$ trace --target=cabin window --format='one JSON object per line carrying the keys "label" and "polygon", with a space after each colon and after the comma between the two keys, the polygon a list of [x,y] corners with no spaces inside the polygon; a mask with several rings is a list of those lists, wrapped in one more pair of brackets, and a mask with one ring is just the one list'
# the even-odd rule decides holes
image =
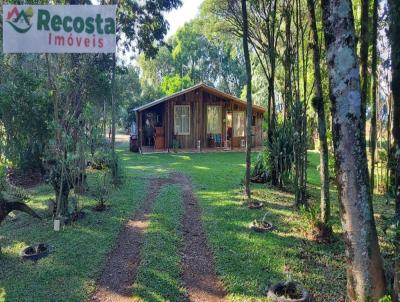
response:
{"label": "cabin window", "polygon": [[174,108],[174,133],[177,135],[189,135],[190,133],[190,105],[175,105]]}
{"label": "cabin window", "polygon": [[233,114],[233,136],[236,137],[242,137],[244,136],[245,126],[245,115],[244,111],[234,111]]}
{"label": "cabin window", "polygon": [[207,109],[207,133],[210,134],[221,134],[222,132],[222,107],[220,106],[208,106]]}

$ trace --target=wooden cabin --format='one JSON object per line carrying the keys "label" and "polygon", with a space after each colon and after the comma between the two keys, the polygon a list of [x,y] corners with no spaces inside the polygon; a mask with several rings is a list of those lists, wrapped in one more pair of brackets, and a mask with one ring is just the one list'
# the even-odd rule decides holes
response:
{"label": "wooden cabin", "polygon": [[[138,131],[138,147],[141,152],[168,151],[172,149],[199,150],[219,149],[230,150],[245,147],[246,123],[246,103],[240,99],[203,84],[199,84],[174,94],[149,103],[135,109],[137,127]],[[263,135],[262,131],[264,108],[253,105],[252,130],[252,147],[262,147]]]}

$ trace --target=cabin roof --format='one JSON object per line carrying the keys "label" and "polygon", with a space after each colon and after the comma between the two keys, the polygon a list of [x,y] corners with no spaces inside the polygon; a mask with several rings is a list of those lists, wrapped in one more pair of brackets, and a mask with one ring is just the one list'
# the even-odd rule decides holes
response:
{"label": "cabin roof", "polygon": [[[245,105],[248,103],[236,97],[209,86],[203,83],[201,83],[180,91],[171,95],[167,96],[164,97],[141,106],[134,109],[134,111],[139,111],[139,112],[152,107],[159,104],[176,97],[190,92],[200,88],[213,95],[215,95],[225,99],[227,99],[233,102],[239,103],[243,105]],[[259,106],[253,104],[253,110],[264,112],[266,111],[263,107]]]}

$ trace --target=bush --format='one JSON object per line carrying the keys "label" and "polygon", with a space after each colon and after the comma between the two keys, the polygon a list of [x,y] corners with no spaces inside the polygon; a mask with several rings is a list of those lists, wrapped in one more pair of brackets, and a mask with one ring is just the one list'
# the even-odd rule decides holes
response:
{"label": "bush", "polygon": [[96,192],[96,198],[98,202],[97,204],[94,208],[94,210],[99,211],[103,211],[107,209],[106,203],[108,200],[110,192],[112,188],[111,180],[111,176],[109,172],[107,171],[99,174],[96,180],[95,194]]}
{"label": "bush", "polygon": [[277,126],[273,131],[271,140],[266,142],[265,148],[268,155],[268,165],[271,170],[271,174],[273,183],[282,185],[285,179],[289,177],[291,172],[294,160],[294,132],[293,125],[289,122]]}
{"label": "bush", "polygon": [[91,167],[94,169],[99,170],[103,170],[107,168],[110,168],[111,164],[111,157],[110,153],[108,153],[102,150],[99,150],[95,152],[90,163]]}
{"label": "bush", "polygon": [[252,180],[252,181],[264,183],[268,181],[268,179],[270,176],[269,155],[268,151],[265,147],[257,156],[256,163],[255,161],[254,167],[251,174]]}
{"label": "bush", "polygon": [[120,158],[117,154],[114,153],[111,157],[109,168],[110,168],[112,177],[112,181],[113,185],[117,186],[123,183],[124,174],[123,173],[122,166]]}

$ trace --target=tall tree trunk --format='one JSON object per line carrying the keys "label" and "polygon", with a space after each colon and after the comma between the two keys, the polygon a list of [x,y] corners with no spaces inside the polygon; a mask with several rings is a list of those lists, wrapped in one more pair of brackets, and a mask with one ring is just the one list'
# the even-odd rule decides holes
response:
{"label": "tall tree trunk", "polygon": [[320,64],[320,57],[318,36],[318,32],[316,22],[315,7],[314,0],[307,0],[310,22],[312,43],[313,57],[314,76],[316,88],[316,93],[312,103],[318,118],[318,130],[320,146],[320,163],[321,199],[320,197],[321,222],[326,225],[330,218],[330,207],[329,184],[329,174],[328,151],[328,147],[326,131],[326,126],[324,104],[322,82]]}
{"label": "tall tree trunk", "polygon": [[[399,228],[400,224],[400,88],[399,90],[400,84],[400,2],[397,0],[389,0],[390,24],[391,57],[392,65],[392,81],[391,85],[393,105],[393,130],[392,130],[394,141],[396,166],[395,173],[395,216],[396,222]],[[397,288],[399,288],[400,272],[400,261],[396,259],[395,267],[396,271]],[[398,231],[396,237],[395,255],[400,255],[400,231]]]}
{"label": "tall tree trunk", "polygon": [[[76,123],[72,130],[72,136],[74,152],[76,153],[77,159],[75,164],[77,169],[76,173],[74,173],[73,178],[74,192],[81,194],[85,192],[87,186],[86,179],[86,162],[84,145],[83,141],[84,137],[85,121],[83,116],[84,104],[84,98],[82,93],[82,89],[80,89],[80,84],[82,80],[81,76],[79,72],[80,61],[81,57],[80,54],[71,54],[70,58],[71,62],[72,77],[74,85],[74,90],[71,95],[72,102],[74,110],[74,123]],[[71,0],[70,3],[71,5],[76,4],[75,2]]]}
{"label": "tall tree trunk", "polygon": [[286,43],[285,47],[284,74],[285,78],[284,97],[285,97],[284,110],[285,115],[284,118],[284,122],[290,118],[291,113],[290,113],[292,102],[292,73],[291,75],[292,67],[292,60],[291,37],[291,23],[292,17],[291,0],[287,0],[287,4],[286,4],[284,13],[285,19],[285,43]]}
{"label": "tall tree trunk", "polygon": [[368,36],[369,6],[369,0],[361,0],[361,18],[360,49],[360,53],[361,75],[361,115],[362,119],[361,121],[363,138],[365,142],[366,115],[367,100],[368,90],[368,54],[369,40]]}
{"label": "tall tree trunk", "polygon": [[[275,113],[274,86],[274,77],[271,75],[268,79],[268,141],[272,143],[272,137],[274,132],[275,124]],[[272,75],[272,70],[271,73]]]}
{"label": "tall tree trunk", "polygon": [[390,164],[391,156],[390,157],[391,149],[391,139],[392,137],[391,130],[392,110],[393,112],[392,105],[392,93],[390,93],[388,99],[388,115],[386,127],[387,131],[387,145],[386,149],[387,155],[386,176],[386,192],[390,192],[390,168],[391,168]]}
{"label": "tall tree trunk", "polygon": [[373,193],[375,184],[374,180],[375,178],[375,154],[376,150],[377,128],[377,88],[378,84],[377,73],[377,61],[378,57],[377,48],[378,17],[378,0],[374,0],[373,7],[373,14],[372,37],[372,75],[371,73],[372,80],[372,84],[371,99],[372,109],[370,143],[371,165],[370,181],[371,191],[373,197]]}
{"label": "tall tree trunk", "polygon": [[[268,115],[267,119],[268,125],[268,143],[272,145],[272,139],[274,134],[275,128],[275,115],[274,110],[275,112],[274,106],[275,108],[274,95],[274,81],[272,77],[268,77]],[[271,170],[271,182],[273,186],[282,186],[282,183],[280,178],[279,177],[280,173],[277,169],[276,165],[272,165]]]}
{"label": "tall tree trunk", "polygon": [[250,183],[251,157],[251,150],[252,138],[251,134],[252,124],[252,88],[251,79],[252,81],[251,69],[251,65],[248,44],[248,22],[247,15],[246,0],[241,0],[242,9],[243,29],[243,45],[245,61],[246,66],[247,84],[247,114],[246,137],[246,169],[245,190],[246,196],[249,200],[251,198]]}
{"label": "tall tree trunk", "polygon": [[115,146],[116,126],[116,109],[115,90],[115,82],[116,62],[116,55],[114,52],[113,56],[112,69],[111,89],[111,106],[112,112],[111,139],[112,151],[114,157],[115,150]]}
{"label": "tall tree trunk", "polygon": [[336,163],[340,215],[344,234],[347,262],[347,296],[349,301],[378,301],[386,292],[385,279],[378,241],[369,186],[368,167],[363,132],[359,68],[355,48],[355,38],[354,21],[351,0],[322,0],[322,7],[330,86],[330,94],[332,109],[334,148]]}
{"label": "tall tree trunk", "polygon": [[66,157],[66,150],[65,143],[62,142],[62,134],[63,124],[60,117],[59,99],[58,92],[58,88],[55,82],[50,59],[48,54],[46,54],[46,60],[49,90],[53,93],[51,93],[53,101],[53,117],[55,125],[55,142],[53,160],[55,161],[50,166],[50,173],[52,176],[52,184],[55,192],[56,204],[56,217],[61,216],[67,217],[68,213],[68,198],[70,187],[67,180],[62,170],[65,165]]}

